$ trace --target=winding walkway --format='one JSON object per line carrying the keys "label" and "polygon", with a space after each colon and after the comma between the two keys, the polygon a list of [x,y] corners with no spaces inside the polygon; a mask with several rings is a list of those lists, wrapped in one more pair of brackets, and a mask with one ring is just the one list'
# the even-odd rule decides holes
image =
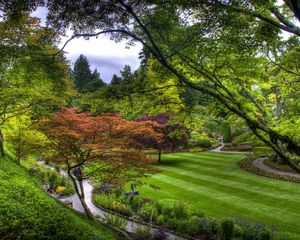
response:
{"label": "winding walkway", "polygon": [[[289,176],[293,177],[300,178],[300,174],[298,173],[287,172],[276,169],[273,168],[265,164],[264,163],[264,158],[259,158],[255,160],[254,159],[253,164],[254,166],[266,172],[272,173],[283,176]],[[216,148],[211,150],[213,152],[231,153],[245,153],[243,152],[233,152],[221,151],[222,148],[225,144],[222,143],[219,147]]]}
{"label": "winding walkway", "polygon": [[[95,205],[94,204],[92,200],[93,188],[88,180],[84,180],[83,182],[83,186],[85,195],[85,200],[92,213],[96,216],[98,216],[102,219],[105,219],[105,216],[109,215],[113,215],[99,208]],[[66,197],[56,198],[60,201],[64,203],[72,202],[72,208],[77,211],[83,213],[85,213],[81,203],[77,194],[73,194],[73,195]],[[127,232],[134,233],[139,228],[147,225],[140,224],[134,221],[131,221],[126,219],[127,223],[126,228]],[[168,232],[165,232],[166,236],[167,236],[166,240],[185,240],[185,238],[180,237]],[[58,170],[53,167],[45,164],[43,163],[45,162],[39,162],[39,164],[44,165],[44,166],[53,170]],[[59,173],[64,176],[68,177],[67,173],[65,171],[61,170],[60,169]],[[151,227],[151,232],[154,233],[158,231],[160,231],[155,227]]]}
{"label": "winding walkway", "polygon": [[223,143],[221,143],[221,145],[209,151],[214,152],[228,153],[232,153],[236,154],[234,153],[242,154],[246,154],[249,152],[234,151],[222,151],[222,148],[226,145]]}
{"label": "winding walkway", "polygon": [[254,159],[253,164],[254,166],[262,170],[267,172],[272,173],[283,176],[288,176],[300,178],[300,174],[297,173],[287,172],[275,169],[271,167],[264,164],[264,158],[259,158],[255,160]]}
{"label": "winding walkway", "polygon": [[221,152],[221,150],[224,146],[226,144],[222,143],[221,144],[221,145],[216,148],[215,148],[209,151],[214,152]]}

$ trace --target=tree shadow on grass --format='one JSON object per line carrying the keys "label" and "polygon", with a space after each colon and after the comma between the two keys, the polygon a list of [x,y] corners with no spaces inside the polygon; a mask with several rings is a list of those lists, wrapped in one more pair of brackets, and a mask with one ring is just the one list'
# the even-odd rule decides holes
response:
{"label": "tree shadow on grass", "polygon": [[170,158],[164,159],[163,157],[160,163],[157,163],[157,167],[162,166],[160,167],[167,166],[172,166],[185,165],[183,164],[189,162],[188,160],[184,159],[173,159],[175,158],[171,159]]}

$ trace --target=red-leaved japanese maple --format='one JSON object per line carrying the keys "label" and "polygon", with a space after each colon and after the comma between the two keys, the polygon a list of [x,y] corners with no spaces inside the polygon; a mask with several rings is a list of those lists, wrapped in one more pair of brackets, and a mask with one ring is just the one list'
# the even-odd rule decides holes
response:
{"label": "red-leaved japanese maple", "polygon": [[145,136],[151,136],[158,139],[162,136],[154,130],[152,121],[140,122],[128,121],[118,115],[102,114],[98,116],[94,116],[86,112],[80,112],[75,108],[69,108],[63,107],[61,111],[54,114],[50,119],[46,121],[44,129],[49,138],[53,140],[53,156],[48,160],[63,163],[67,166],[67,172],[73,183],[77,194],[88,217],[93,219],[93,215],[85,202],[85,197],[83,185],[83,180],[89,178],[91,174],[85,174],[82,168],[92,162],[101,161],[106,163],[101,165],[99,169],[106,164],[117,163],[121,165],[130,162],[134,162],[138,164],[150,162],[151,158],[145,156],[140,152],[132,150],[128,151],[130,147],[137,138]]}

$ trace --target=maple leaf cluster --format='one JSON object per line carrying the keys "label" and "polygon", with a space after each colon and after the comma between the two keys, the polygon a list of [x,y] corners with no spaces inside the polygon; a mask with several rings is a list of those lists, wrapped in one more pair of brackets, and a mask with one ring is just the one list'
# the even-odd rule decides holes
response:
{"label": "maple leaf cluster", "polygon": [[44,130],[47,135],[53,142],[52,148],[54,152],[52,159],[58,162],[64,162],[72,166],[72,168],[78,167],[91,160],[103,160],[122,164],[127,163],[139,161],[141,163],[150,163],[152,160],[141,153],[143,152],[133,149],[134,143],[138,139],[148,136],[159,141],[163,136],[155,130],[158,123],[151,121],[135,122],[137,121],[128,121],[119,115],[105,114],[94,116],[90,113],[86,112],[81,112],[76,108],[71,108],[63,107],[60,112],[55,113],[51,118],[44,123]]}

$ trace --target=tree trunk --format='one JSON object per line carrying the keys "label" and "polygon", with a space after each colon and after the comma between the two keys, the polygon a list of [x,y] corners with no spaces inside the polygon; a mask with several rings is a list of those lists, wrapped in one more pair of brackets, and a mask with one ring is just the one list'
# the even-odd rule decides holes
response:
{"label": "tree trunk", "polygon": [[277,86],[275,89],[276,103],[276,115],[278,119],[279,119],[282,114],[283,110],[283,108],[282,104],[280,100],[280,90]]}
{"label": "tree trunk", "polygon": [[300,173],[300,167],[296,164],[293,161],[284,151],[281,146],[281,142],[275,137],[272,138],[272,141],[270,141],[265,138],[260,134],[257,132],[257,128],[256,128],[252,126],[248,123],[253,133],[260,139],[268,146],[272,149],[273,149],[276,154],[282,159],[283,163],[285,163],[288,165],[298,173]]}
{"label": "tree trunk", "polygon": [[81,194],[79,197],[80,200],[83,207],[88,218],[93,219],[94,219],[94,216],[88,206],[85,200],[85,196],[84,192],[83,181],[81,180],[78,181],[79,183]]}
{"label": "tree trunk", "polygon": [[85,201],[85,196],[83,186],[83,181],[81,180],[77,180],[77,178],[75,178],[71,172],[71,170],[68,166],[68,175],[71,179],[73,183],[76,193],[88,218],[93,219],[94,219],[94,216],[88,206]]}
{"label": "tree trunk", "polygon": [[20,157],[18,156],[16,156],[15,160],[18,165],[20,165]]}
{"label": "tree trunk", "polygon": [[158,152],[158,162],[161,163],[161,149],[159,149]]}
{"label": "tree trunk", "polygon": [[4,139],[1,129],[0,130],[0,153],[2,157],[5,157],[4,144]]}

